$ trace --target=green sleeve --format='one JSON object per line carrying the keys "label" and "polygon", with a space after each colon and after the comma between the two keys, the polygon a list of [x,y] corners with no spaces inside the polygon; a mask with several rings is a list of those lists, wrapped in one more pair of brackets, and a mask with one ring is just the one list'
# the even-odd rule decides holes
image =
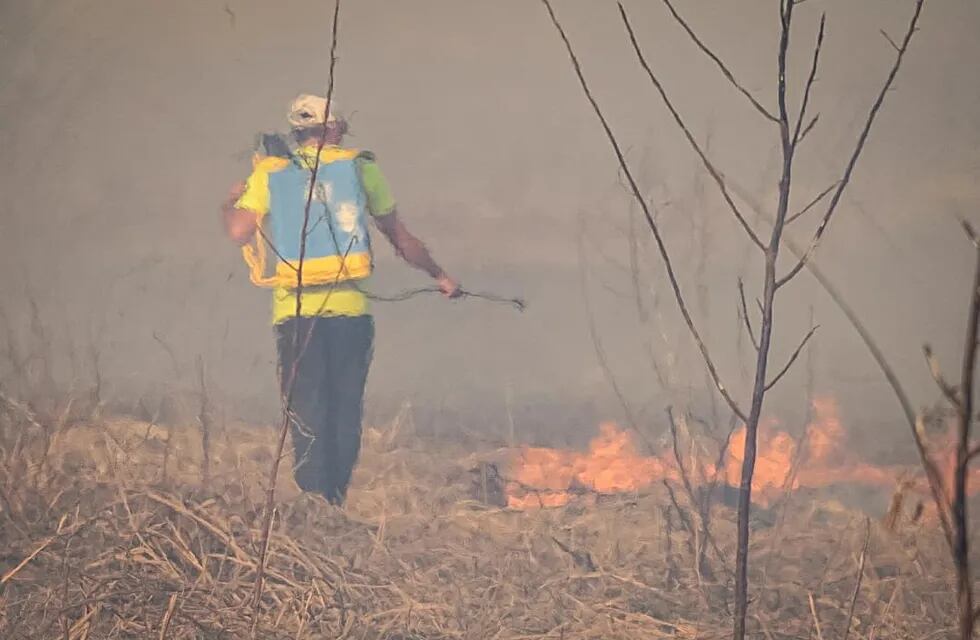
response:
{"label": "green sleeve", "polygon": [[388,183],[371,153],[364,152],[356,159],[362,186],[367,197],[367,204],[371,215],[378,217],[387,215],[394,211],[396,204],[389,187]]}

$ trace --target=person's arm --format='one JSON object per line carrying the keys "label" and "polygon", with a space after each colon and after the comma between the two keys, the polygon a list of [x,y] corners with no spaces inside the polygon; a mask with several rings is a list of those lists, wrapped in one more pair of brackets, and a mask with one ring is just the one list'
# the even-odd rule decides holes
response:
{"label": "person's arm", "polygon": [[235,185],[231,190],[228,197],[222,205],[221,209],[225,232],[232,241],[239,245],[244,245],[251,241],[257,231],[257,214],[250,210],[239,208],[238,204],[246,189],[246,183],[242,182]]}
{"label": "person's arm", "polygon": [[458,297],[462,292],[459,284],[444,271],[435,261],[423,243],[407,229],[398,216],[396,210],[392,210],[384,215],[374,217],[375,224],[393,246],[398,256],[411,265],[425,272],[435,279],[442,293],[447,296],[453,298]]}
{"label": "person's arm", "polygon": [[397,255],[413,266],[425,272],[437,281],[439,288],[444,295],[451,298],[459,297],[462,293],[460,285],[443,270],[434,260],[424,244],[407,229],[397,214],[395,202],[385,178],[370,152],[362,152],[357,161],[362,185],[366,193],[368,208],[377,227],[385,236],[395,249]]}

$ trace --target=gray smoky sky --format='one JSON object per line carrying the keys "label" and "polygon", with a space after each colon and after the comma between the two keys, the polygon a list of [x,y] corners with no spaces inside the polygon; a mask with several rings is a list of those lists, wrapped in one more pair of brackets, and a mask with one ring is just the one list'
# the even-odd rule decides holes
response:
{"label": "gray smoky sky", "polygon": [[[405,400],[479,426],[504,422],[508,405],[521,426],[591,434],[596,419],[623,417],[596,355],[589,318],[622,393],[651,428],[662,426],[663,406],[680,393],[707,407],[704,372],[679,321],[655,248],[619,180],[617,166],[541,3],[528,0],[344,1],[341,10],[335,97],[353,124],[350,144],[375,151],[407,223],[468,288],[526,297],[526,314],[476,300],[453,303],[434,297],[373,306],[379,332],[368,397],[375,419],[385,419]],[[259,131],[283,130],[286,107],[296,93],[326,90],[332,2],[301,0],[9,0],[0,4],[0,292],[7,315],[22,332],[34,297],[56,350],[98,348],[108,388],[120,400],[193,384],[193,361],[200,355],[232,413],[249,420],[268,420],[277,405],[269,293],[250,287],[237,250],[223,238],[216,209],[232,183],[247,175],[252,140]],[[928,0],[918,33],[816,260],[873,330],[919,404],[936,398],[921,356],[921,343],[929,340],[951,372],[958,367],[973,254],[955,218],[980,219],[980,3],[970,0]],[[735,282],[743,268],[749,296],[759,295],[760,264],[637,64],[613,2],[554,0],[593,89],[658,215],[692,304],[729,386],[743,397],[749,387],[738,358]],[[802,204],[838,177],[895,54],[879,30],[900,37],[912,12],[911,0],[811,0],[798,8],[791,60],[791,104],[797,105],[821,11],[827,11],[827,38],[811,111],[822,115],[798,163],[794,203]],[[660,2],[632,2],[626,4],[650,63],[722,171],[774,208],[777,131],[749,106],[694,47]],[[898,407],[851,327],[806,272],[779,298],[773,363],[779,367],[815,318],[813,373],[817,391],[837,394],[849,426],[896,441],[906,436]],[[774,106],[778,20],[776,0],[677,0],[678,9],[762,102]],[[378,270],[369,287],[382,295],[427,283],[377,240]],[[802,410],[807,367],[804,359],[771,396],[770,411],[787,416]],[[628,268],[630,228],[636,238],[648,323],[639,322]],[[676,392],[666,394],[648,363],[646,345],[671,368]],[[801,241],[812,233],[816,217],[795,223],[790,235]],[[184,371],[178,375],[159,340],[171,346]],[[82,365],[61,377],[86,375]]]}

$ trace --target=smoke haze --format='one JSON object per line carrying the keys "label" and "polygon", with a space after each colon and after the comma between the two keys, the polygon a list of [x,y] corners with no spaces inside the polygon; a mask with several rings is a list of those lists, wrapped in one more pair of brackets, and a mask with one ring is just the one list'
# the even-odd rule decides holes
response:
{"label": "smoke haze", "polygon": [[[508,406],[520,429],[566,437],[593,432],[597,418],[624,418],[596,354],[589,318],[618,385],[643,422],[658,430],[669,395],[658,383],[642,345],[649,340],[660,358],[673,357],[676,388],[707,406],[703,367],[682,327],[653,244],[618,177],[616,163],[540,3],[527,1],[362,0],[341,4],[336,99],[353,124],[349,144],[375,151],[407,224],[467,288],[526,297],[527,313],[475,300],[452,303],[435,296],[373,307],[379,333],[367,399],[374,419],[388,419],[403,401],[443,417],[442,430],[504,423]],[[269,294],[250,286],[237,250],[222,236],[217,209],[232,183],[245,177],[256,132],[285,129],[285,108],[296,93],[326,90],[332,3],[300,0],[258,1],[35,0],[0,3],[0,291],[10,324],[23,334],[34,298],[57,353],[97,348],[109,394],[122,399],[194,386],[194,358],[202,356],[215,387],[235,416],[258,423],[273,416],[277,405]],[[955,219],[980,216],[980,39],[980,4],[966,0],[928,1],[922,24],[816,260],[859,312],[920,404],[936,397],[920,353],[929,340],[950,372],[958,368],[973,253]],[[636,62],[613,3],[559,0],[555,4],[600,103],[658,213],[687,292],[730,387],[742,398],[750,387],[737,360],[736,285],[748,245]],[[827,40],[811,110],[821,121],[804,145],[794,190],[796,209],[838,177],[895,54],[879,30],[898,36],[908,23],[912,2],[813,0],[799,7],[791,70],[791,104],[798,104],[820,12],[827,10]],[[660,2],[627,5],[649,61],[721,169],[771,208],[775,207],[777,130],[755,112],[691,43]],[[815,386],[839,396],[845,418],[864,432],[897,440],[906,437],[897,404],[855,333],[806,272],[779,297],[773,366],[779,368],[813,321],[821,326],[813,343]],[[687,1],[678,8],[764,104],[775,104],[777,3]],[[377,240],[378,270],[369,287],[381,295],[428,283]],[[770,398],[769,409],[790,415],[802,410],[806,369],[803,359]],[[639,242],[642,286],[652,321],[639,323],[628,269],[630,228]],[[752,252],[745,273],[748,296],[759,296],[761,257]],[[799,241],[812,234],[816,215],[797,223],[789,233]],[[73,368],[64,363],[63,380],[90,375],[85,361]]]}

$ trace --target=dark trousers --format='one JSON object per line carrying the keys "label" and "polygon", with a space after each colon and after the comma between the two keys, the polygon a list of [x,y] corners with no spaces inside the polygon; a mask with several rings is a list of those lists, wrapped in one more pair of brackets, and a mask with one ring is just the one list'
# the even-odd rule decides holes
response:
{"label": "dark trousers", "polygon": [[[374,330],[373,318],[367,315],[354,317],[340,316],[291,319],[276,325],[281,391],[289,409],[291,433],[295,451],[294,472],[297,483],[305,491],[322,493],[332,504],[342,504],[360,451],[362,427],[363,397],[366,380],[372,357]],[[297,345],[293,343],[299,326]]]}

